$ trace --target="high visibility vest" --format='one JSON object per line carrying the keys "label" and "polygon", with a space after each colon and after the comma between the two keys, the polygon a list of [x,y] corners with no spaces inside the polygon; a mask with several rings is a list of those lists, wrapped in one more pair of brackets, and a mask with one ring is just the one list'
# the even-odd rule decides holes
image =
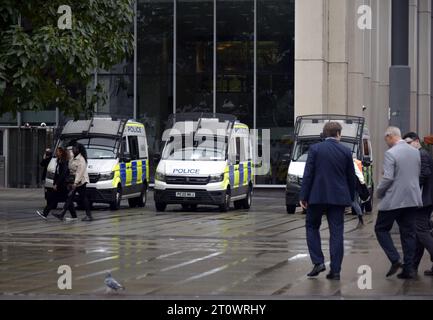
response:
{"label": "high visibility vest", "polygon": [[359,159],[354,159],[354,162],[358,167],[361,173],[362,171],[363,173],[362,161],[358,160]]}

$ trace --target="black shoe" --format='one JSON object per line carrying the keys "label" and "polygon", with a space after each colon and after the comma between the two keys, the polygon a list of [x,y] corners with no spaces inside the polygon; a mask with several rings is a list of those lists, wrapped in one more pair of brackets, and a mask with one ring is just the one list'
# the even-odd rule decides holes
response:
{"label": "black shoe", "polygon": [[334,280],[339,281],[340,279],[340,274],[338,273],[333,273],[331,272],[327,274],[326,277],[329,280]]}
{"label": "black shoe", "polygon": [[386,277],[390,277],[398,272],[399,269],[402,268],[402,264],[399,262],[397,262],[393,264],[392,265],[390,269],[386,275]]}
{"label": "black shoe", "polygon": [[319,275],[322,272],[326,270],[326,268],[324,264],[316,264],[311,272],[306,275],[309,277],[315,277]]}
{"label": "black shoe", "polygon": [[403,270],[400,274],[397,275],[397,278],[400,279],[415,279],[416,276],[414,272],[407,271]]}
{"label": "black shoe", "polygon": [[61,221],[63,221],[64,216],[62,214],[58,214],[54,213],[52,215],[57,218]]}
{"label": "black shoe", "polygon": [[87,216],[83,218],[82,221],[90,221],[88,222],[92,221],[93,221],[93,220],[92,216]]}
{"label": "black shoe", "polygon": [[425,276],[433,276],[433,268],[430,270],[426,270],[424,273]]}

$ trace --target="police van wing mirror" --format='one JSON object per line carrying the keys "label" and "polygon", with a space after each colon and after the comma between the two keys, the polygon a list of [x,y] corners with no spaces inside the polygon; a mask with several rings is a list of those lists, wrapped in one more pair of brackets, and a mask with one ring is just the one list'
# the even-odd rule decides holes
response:
{"label": "police van wing mirror", "polygon": [[121,160],[121,162],[130,162],[132,159],[131,155],[129,154],[131,153],[127,153],[125,152],[122,157]]}
{"label": "police van wing mirror", "polygon": [[158,163],[161,159],[161,155],[160,153],[156,153],[153,155],[153,159],[155,163]]}

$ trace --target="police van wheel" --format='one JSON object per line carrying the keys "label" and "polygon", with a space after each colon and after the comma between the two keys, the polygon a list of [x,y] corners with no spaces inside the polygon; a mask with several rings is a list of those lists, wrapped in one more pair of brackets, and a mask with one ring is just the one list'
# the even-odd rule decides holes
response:
{"label": "police van wheel", "polygon": [[118,210],[120,207],[121,202],[122,198],[122,190],[120,186],[117,189],[114,201],[110,203],[110,209],[113,210]]}
{"label": "police van wheel", "polygon": [[140,207],[144,207],[146,203],[147,199],[147,187],[144,183],[143,188],[139,197],[128,199],[128,201],[130,208]]}
{"label": "police van wheel", "polygon": [[230,207],[231,196],[229,190],[227,190],[225,194],[225,196],[224,203],[219,206],[220,212],[225,212],[229,211]]}
{"label": "police van wheel", "polygon": [[244,208],[243,207],[243,199],[241,200],[234,201],[234,206],[236,210]]}
{"label": "police van wheel", "polygon": [[296,212],[296,205],[286,205],[286,210],[288,214],[295,214]]}
{"label": "police van wheel", "polygon": [[166,208],[166,203],[159,202],[155,202],[155,206],[157,211],[160,212],[164,212]]}
{"label": "police van wheel", "polygon": [[246,198],[242,200],[242,204],[243,208],[248,210],[249,209],[250,209],[252,201],[252,193],[250,188],[247,194],[247,197]]}

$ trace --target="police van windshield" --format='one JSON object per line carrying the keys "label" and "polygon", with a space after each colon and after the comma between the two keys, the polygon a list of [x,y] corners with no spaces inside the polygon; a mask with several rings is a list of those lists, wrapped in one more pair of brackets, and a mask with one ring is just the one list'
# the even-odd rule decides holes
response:
{"label": "police van windshield", "polygon": [[216,142],[212,136],[207,137],[196,140],[188,146],[188,139],[183,135],[171,139],[167,142],[163,151],[162,158],[164,160],[200,161],[224,161],[226,158],[226,142],[220,136]]}
{"label": "police van windshield", "polygon": [[[296,144],[292,156],[292,160],[298,162],[306,162],[308,157],[309,147],[314,144],[321,142],[321,140],[299,140]],[[340,141],[340,143],[344,145],[352,151],[352,154],[356,156],[358,151],[358,145],[352,142],[344,141]]]}
{"label": "police van windshield", "polygon": [[78,143],[83,144],[86,149],[87,153],[88,159],[116,159],[117,155],[117,139],[113,138],[89,137],[91,138],[68,138],[62,139],[58,145],[66,148],[76,141]]}

